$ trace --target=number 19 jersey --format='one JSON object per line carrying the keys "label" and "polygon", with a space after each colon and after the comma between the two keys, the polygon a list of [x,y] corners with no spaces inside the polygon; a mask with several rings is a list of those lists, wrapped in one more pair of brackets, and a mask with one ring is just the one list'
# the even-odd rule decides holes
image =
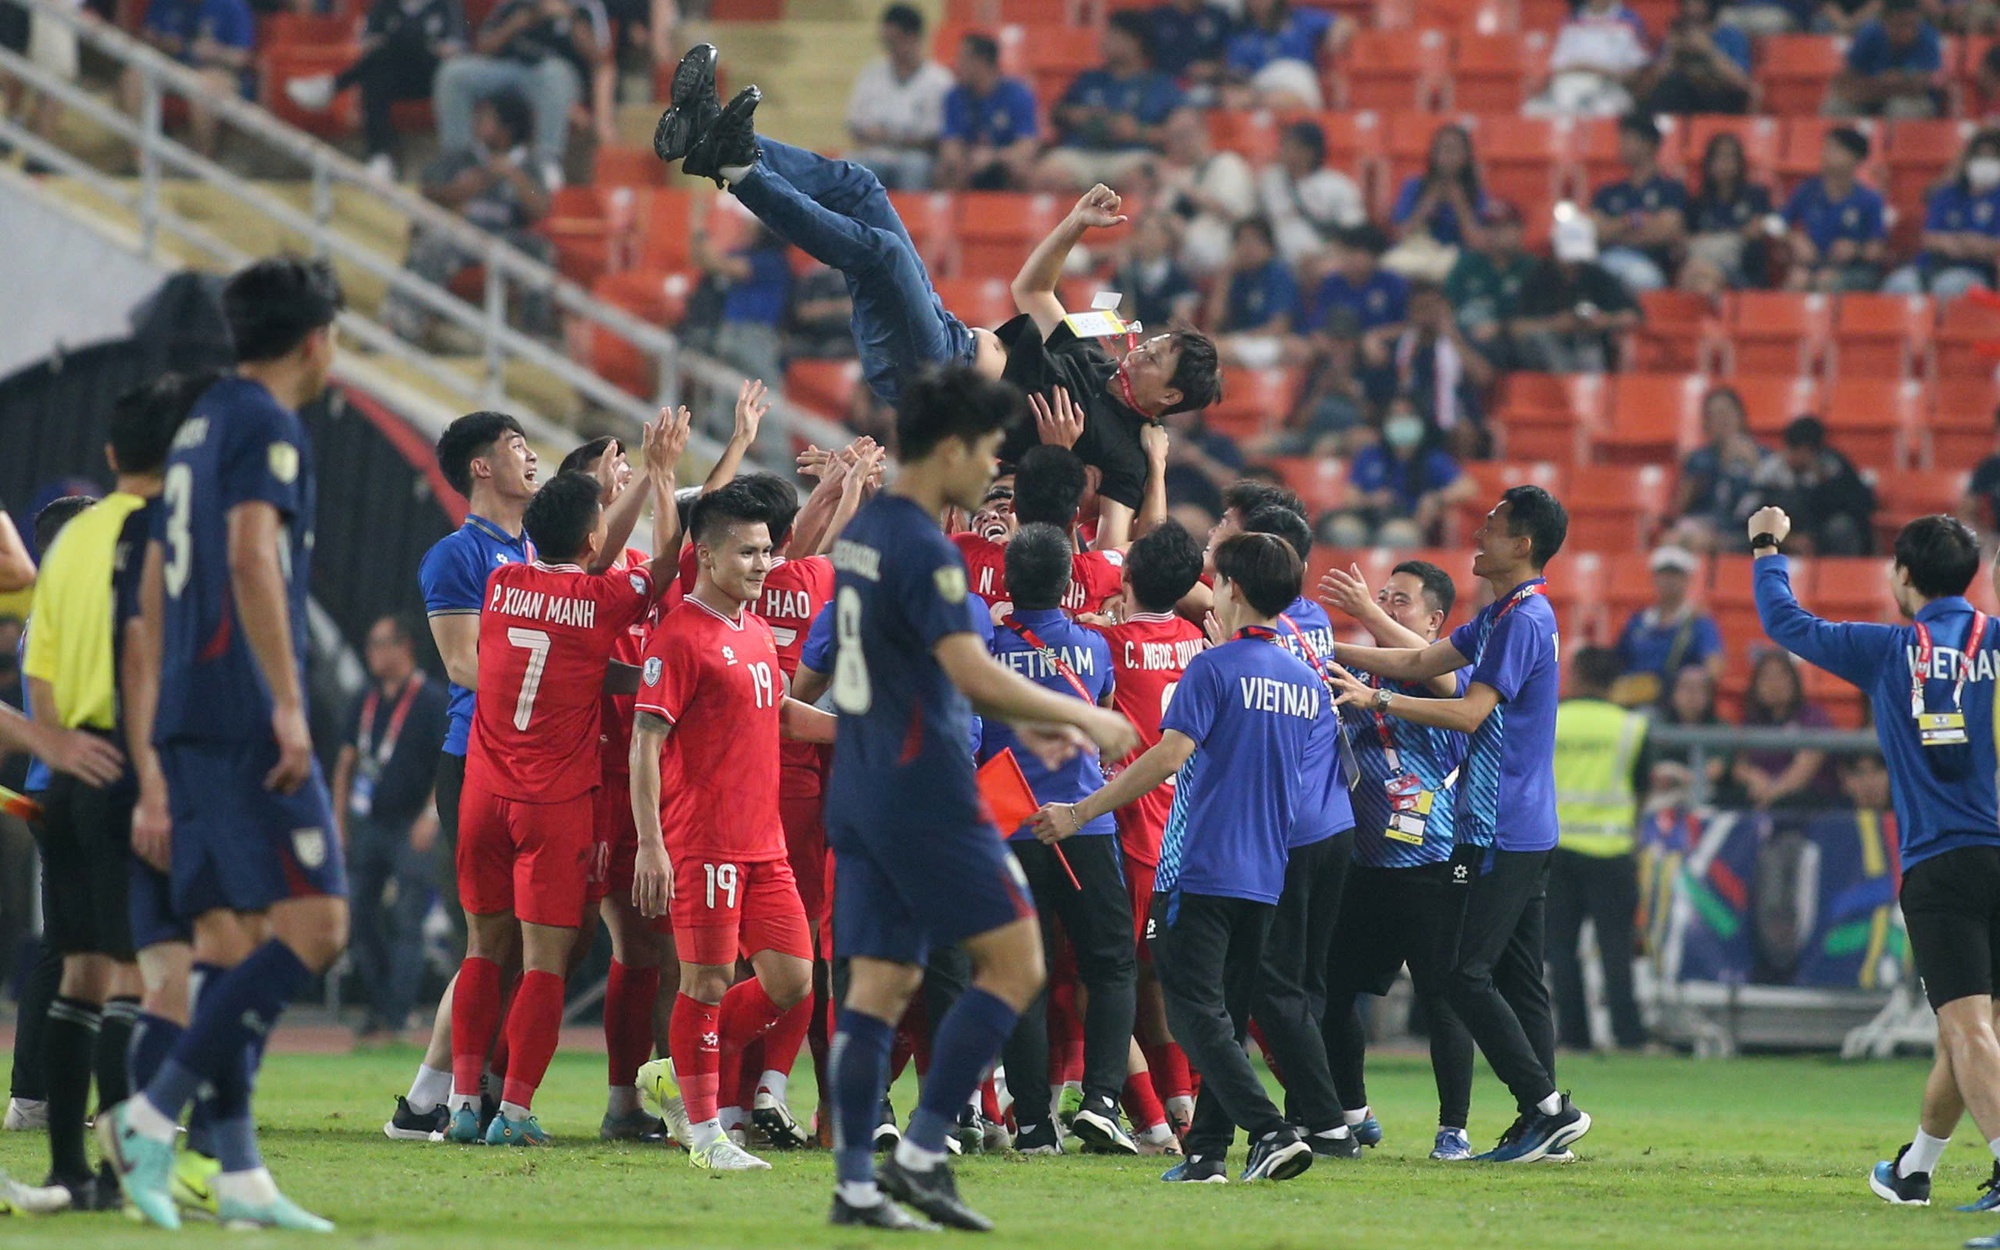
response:
{"label": "number 19 jersey", "polygon": [[537,561],[497,567],[488,579],[480,620],[479,677],[465,784],[505,799],[540,804],[563,802],[588,793],[601,782],[602,687],[617,639],[647,615],[654,599],[652,578],[646,566],[593,576],[574,564],[550,565]]}

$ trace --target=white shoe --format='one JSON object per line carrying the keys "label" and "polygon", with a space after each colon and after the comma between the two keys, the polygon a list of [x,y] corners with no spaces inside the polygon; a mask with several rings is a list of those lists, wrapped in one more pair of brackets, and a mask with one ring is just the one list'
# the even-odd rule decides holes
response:
{"label": "white shoe", "polygon": [[328,73],[291,78],[285,85],[286,96],[299,108],[316,111],[323,111],[331,105],[334,97],[334,77]]}
{"label": "white shoe", "polygon": [[59,1185],[40,1187],[22,1184],[0,1172],[0,1217],[18,1214],[49,1214],[67,1209],[71,1203],[71,1193],[66,1187]]}
{"label": "white shoe", "polygon": [[398,172],[394,159],[386,153],[378,153],[368,159],[366,167],[371,176],[386,183],[394,183],[398,181]]}
{"label": "white shoe", "polygon": [[704,1149],[689,1152],[692,1167],[719,1172],[745,1172],[770,1169],[771,1164],[750,1154],[726,1134],[717,1139]]}
{"label": "white shoe", "polygon": [[0,1123],[0,1129],[7,1131],[41,1131],[48,1127],[47,1101],[30,1099],[10,1098],[5,1112],[4,1123]]}

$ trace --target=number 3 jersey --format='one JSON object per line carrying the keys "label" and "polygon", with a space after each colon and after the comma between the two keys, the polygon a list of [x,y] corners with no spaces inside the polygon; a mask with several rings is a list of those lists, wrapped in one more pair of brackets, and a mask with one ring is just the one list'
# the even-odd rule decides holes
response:
{"label": "number 3 jersey", "polygon": [[600,784],[603,689],[609,660],[620,637],[649,613],[654,597],[653,582],[646,566],[593,576],[574,564],[549,565],[537,562],[499,565],[489,576],[480,617],[478,690],[467,762],[467,785],[503,798],[532,803],[558,803],[587,793]]}
{"label": "number 3 jersey", "polygon": [[762,618],[743,610],[731,619],[691,596],[654,629],[646,645],[637,709],[672,725],[661,754],[661,824],[669,858],[741,863],[783,860],[789,857],[779,807],[782,677],[772,630]]}

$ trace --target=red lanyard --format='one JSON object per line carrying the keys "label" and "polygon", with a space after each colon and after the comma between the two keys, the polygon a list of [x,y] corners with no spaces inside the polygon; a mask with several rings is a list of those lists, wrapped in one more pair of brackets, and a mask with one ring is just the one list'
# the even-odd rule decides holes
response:
{"label": "red lanyard", "polygon": [[1040,653],[1045,661],[1053,666],[1059,674],[1068,682],[1079,698],[1088,703],[1095,703],[1087,687],[1056,650],[1045,643],[1027,626],[1011,614],[1003,619],[1004,625],[1013,631],[1026,643]]}
{"label": "red lanyard", "polygon": [[[1918,644],[1916,657],[1912,664],[1912,716],[1921,718],[1925,713],[1924,688],[1932,667],[1933,643],[1928,627],[1920,622],[1914,626]],[[1964,686],[1974,670],[1976,657],[1984,641],[1988,619],[1983,612],[1975,610],[1953,688],[1953,712],[1962,712],[1962,697]]]}
{"label": "red lanyard", "polygon": [[1546,584],[1544,579],[1536,579],[1523,585],[1514,591],[1494,615],[1493,620],[1495,624],[1509,612],[1527,598],[1538,595],[1546,596]]}
{"label": "red lanyard", "polygon": [[425,679],[421,670],[413,672],[406,682],[393,709],[386,732],[378,748],[373,749],[373,727],[379,707],[380,693],[378,686],[371,686],[363,704],[359,737],[357,743],[357,754],[363,757],[373,755],[378,764],[386,765],[393,752],[417,693]]}

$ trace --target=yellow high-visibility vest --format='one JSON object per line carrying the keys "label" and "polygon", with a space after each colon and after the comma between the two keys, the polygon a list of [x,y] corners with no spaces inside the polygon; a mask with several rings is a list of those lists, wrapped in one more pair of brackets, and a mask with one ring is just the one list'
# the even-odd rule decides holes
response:
{"label": "yellow high-visibility vest", "polygon": [[1610,857],[1633,852],[1639,803],[1632,782],[1633,767],[1645,741],[1647,717],[1600,698],[1577,698],[1561,701],[1557,714],[1554,771],[1560,848],[1595,857]]}

